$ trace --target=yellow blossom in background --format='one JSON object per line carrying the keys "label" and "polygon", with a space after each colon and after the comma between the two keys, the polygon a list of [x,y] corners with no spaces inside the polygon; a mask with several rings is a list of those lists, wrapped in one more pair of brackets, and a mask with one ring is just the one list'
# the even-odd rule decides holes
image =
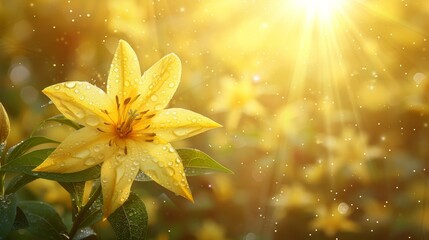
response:
{"label": "yellow blossom in background", "polygon": [[197,240],[224,240],[228,239],[225,236],[225,231],[222,226],[210,220],[207,220],[203,222],[201,228],[196,231],[195,235]]}
{"label": "yellow blossom in background", "polygon": [[231,176],[218,174],[212,177],[213,185],[212,189],[217,199],[222,202],[227,201],[233,198],[235,190],[235,188]]}
{"label": "yellow blossom in background", "polygon": [[277,219],[281,219],[285,217],[288,209],[304,208],[304,209],[312,205],[316,201],[312,193],[306,189],[301,183],[296,183],[289,186],[285,186],[281,189],[279,194],[272,199],[272,205],[276,208],[275,213]]}
{"label": "yellow blossom in background", "polygon": [[329,168],[332,175],[340,173],[345,173],[348,175],[357,177],[360,180],[367,183],[370,179],[369,169],[365,163],[370,160],[381,155],[381,149],[375,146],[370,146],[368,142],[368,138],[366,134],[355,130],[349,127],[344,127],[339,137],[328,139],[327,144],[328,149],[331,151],[331,158],[329,161]]}
{"label": "yellow blossom in background", "polygon": [[317,215],[310,224],[312,228],[316,229],[321,230],[329,237],[333,237],[339,232],[359,232],[359,225],[354,222],[348,218],[351,213],[349,207],[346,203],[341,203],[339,204],[332,204],[330,208],[328,208],[325,206],[319,207],[316,211]]}
{"label": "yellow blossom in background", "polygon": [[73,81],[56,84],[45,89],[43,91],[66,117],[84,126],[64,140],[50,156],[33,171],[68,173],[81,171],[101,163],[101,182],[103,193],[103,216],[107,217],[126,201],[129,195],[132,183],[139,169],[159,184],[172,191],[192,201],[192,196],[186,180],[182,163],[180,158],[169,142],[184,139],[221,125],[203,116],[188,110],[178,108],[164,109],[167,105],[178,87],[181,73],[181,64],[179,58],[173,54],[169,54],[156,63],[141,76],[139,63],[136,55],[132,48],[126,42],[121,40],[116,51],[109,74],[107,84],[107,93],[90,83]]}
{"label": "yellow blossom in background", "polygon": [[424,72],[418,72],[413,75],[411,80],[402,84],[404,85],[401,92],[400,99],[403,99],[403,103],[407,109],[419,112],[425,113],[429,112],[429,80]]}
{"label": "yellow blossom in background", "polygon": [[124,33],[128,36],[137,40],[141,41],[147,33],[148,29],[146,26],[146,22],[144,17],[146,16],[146,8],[142,8],[140,3],[139,5],[137,1],[132,0],[118,1],[111,0],[107,2],[107,6],[109,11],[109,28],[114,32],[120,32]]}
{"label": "yellow blossom in background", "polygon": [[265,108],[256,98],[265,93],[265,89],[257,87],[250,79],[242,78],[238,81],[231,77],[225,77],[221,79],[221,89],[217,98],[212,103],[212,107],[213,111],[227,114],[226,119],[226,127],[231,130],[236,129],[240,121],[241,116],[244,114],[255,117],[265,114]]}
{"label": "yellow blossom in background", "polygon": [[63,206],[70,208],[71,206],[70,196],[68,193],[61,185],[54,181],[43,179],[36,179],[28,184],[26,187],[34,194],[48,203]]}

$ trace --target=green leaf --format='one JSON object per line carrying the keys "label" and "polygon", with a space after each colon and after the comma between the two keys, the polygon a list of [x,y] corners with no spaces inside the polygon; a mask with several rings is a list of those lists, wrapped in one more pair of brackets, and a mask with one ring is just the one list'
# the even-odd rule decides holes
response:
{"label": "green leaf", "polygon": [[[61,185],[70,193],[72,201],[72,211],[73,221],[75,221],[77,214],[82,208],[83,195],[85,186],[85,182],[70,183],[60,182]],[[79,221],[79,228],[87,227],[92,225],[98,222],[102,219],[102,199],[100,195],[94,202],[90,208],[86,211]]]}
{"label": "green leaf", "polygon": [[15,196],[15,194],[10,194],[4,196],[0,195],[0,240],[2,237],[6,237],[11,230],[16,216],[16,210],[17,200]]}
{"label": "green leaf", "polygon": [[177,149],[177,152],[182,160],[182,162],[185,168],[185,174],[188,176],[193,176],[209,174],[219,172],[233,174],[233,172],[219,163],[203,152],[199,150],[195,149],[190,149],[184,148],[186,149]]}
{"label": "green leaf", "polygon": [[[183,165],[186,176],[196,176],[222,172],[221,173],[235,174],[232,171],[222,165],[200,150],[184,148],[185,149],[176,149],[177,152],[182,160]],[[140,171],[136,176],[135,181],[153,181],[150,177]]]}
{"label": "green leaf", "polygon": [[107,218],[110,222],[112,227],[116,234],[117,239],[124,240],[145,239],[147,231],[148,219],[146,209],[144,204],[140,198],[135,194],[131,192],[129,197],[125,203]]}
{"label": "green leaf", "polygon": [[15,176],[9,183],[5,191],[6,194],[14,193],[15,192],[27,184],[31,182],[37,178],[26,174],[22,174],[22,175]]}
{"label": "green leaf", "polygon": [[63,222],[61,218],[53,208],[49,205],[45,203],[36,201],[22,201],[18,203],[18,205],[24,213],[28,221],[29,225],[27,229],[29,232],[38,237],[38,239],[51,239],[55,240],[60,239],[67,239],[67,229]]}
{"label": "green leaf", "polygon": [[34,136],[36,137],[31,137],[21,142],[10,148],[6,157],[6,163],[22,155],[32,148],[39,145],[43,144],[52,143],[60,143],[58,142],[44,137],[38,136]]}
{"label": "green leaf", "polygon": [[13,224],[13,228],[14,230],[23,229],[29,227],[29,224],[27,219],[24,213],[21,208],[17,207],[16,210],[16,217]]}
{"label": "green leaf", "polygon": [[33,151],[16,158],[7,163],[1,167],[1,171],[9,172],[13,172],[24,173],[34,177],[48,179],[63,182],[78,182],[90,180],[94,179],[99,178],[100,174],[100,166],[95,166],[91,168],[78,172],[74,173],[59,173],[37,172],[32,171],[35,167],[41,164],[55,149],[53,148],[46,149],[42,149]]}
{"label": "green leaf", "polygon": [[76,215],[79,211],[82,206],[82,200],[85,186],[85,182],[59,182],[59,183],[64,189],[70,193],[70,195],[72,203],[72,212],[73,222],[74,220]]}
{"label": "green leaf", "polygon": [[63,115],[57,115],[43,121],[36,129],[35,131],[40,130],[42,127],[48,123],[52,123],[52,122],[61,124],[69,126],[77,130],[84,127],[68,119]]}
{"label": "green leaf", "polygon": [[94,240],[98,239],[97,236],[97,235],[92,228],[88,227],[87,227],[80,229],[72,239],[73,240]]}
{"label": "green leaf", "polygon": [[89,210],[85,212],[81,219],[81,224],[80,222],[79,227],[86,227],[91,226],[98,222],[102,219],[102,199],[101,194],[95,201],[89,209]]}

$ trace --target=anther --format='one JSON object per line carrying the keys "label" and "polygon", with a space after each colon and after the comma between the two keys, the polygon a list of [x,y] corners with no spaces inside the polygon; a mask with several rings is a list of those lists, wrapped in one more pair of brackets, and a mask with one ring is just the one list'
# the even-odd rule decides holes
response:
{"label": "anther", "polygon": [[119,103],[119,99],[117,95],[115,97],[117,108],[118,110],[120,105]]}
{"label": "anther", "polygon": [[99,128],[96,129],[99,131],[105,133],[105,131],[104,131]]}
{"label": "anther", "polygon": [[131,100],[131,98],[129,97],[124,100],[124,105],[127,105]]}
{"label": "anther", "polygon": [[127,155],[128,154],[127,147],[128,146],[125,146],[124,151],[125,155]]}

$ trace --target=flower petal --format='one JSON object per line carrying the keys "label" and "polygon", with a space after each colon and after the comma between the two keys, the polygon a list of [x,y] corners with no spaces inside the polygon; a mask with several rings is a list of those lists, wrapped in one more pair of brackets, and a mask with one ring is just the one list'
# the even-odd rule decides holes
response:
{"label": "flower petal", "polygon": [[114,105],[103,90],[87,82],[71,81],[53,85],[45,88],[42,92],[48,96],[59,110],[64,116],[85,126],[96,127],[104,122],[108,121],[108,116],[102,113],[102,110],[112,111],[111,109]]}
{"label": "flower petal", "polygon": [[143,94],[138,100],[140,110],[141,109],[155,110],[158,111],[164,109],[167,105],[174,94],[178,86],[180,81],[181,71],[181,63],[179,58],[174,54],[172,53],[167,55],[160,60],[147,70],[142,77],[143,82],[139,88],[139,92]]}
{"label": "flower petal", "polygon": [[110,147],[108,143],[109,139],[104,135],[107,135],[92,128],[85,127],[74,132],[60,144],[52,154],[41,164],[32,171],[67,173],[82,171],[100,163],[114,154],[117,150],[115,146]]}
{"label": "flower petal", "polygon": [[140,169],[147,175],[156,182],[167,189],[192,201],[194,200],[188,185],[181,159],[173,147],[169,144],[162,144],[130,142],[129,147],[130,149],[137,150],[140,154],[139,158],[140,160]]}
{"label": "flower petal", "polygon": [[153,130],[158,138],[162,142],[170,142],[187,138],[198,134],[203,132],[214,128],[221,127],[221,125],[206,117],[194,112],[185,109],[177,108],[169,108],[171,109],[166,109],[159,112],[152,118],[151,123],[150,130]]}
{"label": "flower petal", "polygon": [[112,100],[114,101],[117,95],[120,103],[123,103],[128,96],[132,98],[138,95],[138,86],[142,84],[140,68],[139,64],[138,59],[134,51],[128,43],[122,40],[120,40],[112,62],[108,77],[107,88],[107,93]]}
{"label": "flower petal", "polygon": [[136,175],[137,175],[139,168],[138,164],[136,165],[132,163],[136,162],[139,163],[136,158],[135,149],[131,150],[128,155],[117,155],[105,161],[102,166],[101,173],[101,180],[103,196],[103,218],[106,218],[118,208],[127,200],[130,193],[130,189]]}

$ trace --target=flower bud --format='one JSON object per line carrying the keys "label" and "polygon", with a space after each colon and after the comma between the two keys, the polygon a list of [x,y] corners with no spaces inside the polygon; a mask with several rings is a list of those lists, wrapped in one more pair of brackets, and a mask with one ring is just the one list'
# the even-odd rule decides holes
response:
{"label": "flower bud", "polygon": [[6,111],[1,103],[0,104],[0,144],[5,142],[10,132],[10,124],[8,116]]}

